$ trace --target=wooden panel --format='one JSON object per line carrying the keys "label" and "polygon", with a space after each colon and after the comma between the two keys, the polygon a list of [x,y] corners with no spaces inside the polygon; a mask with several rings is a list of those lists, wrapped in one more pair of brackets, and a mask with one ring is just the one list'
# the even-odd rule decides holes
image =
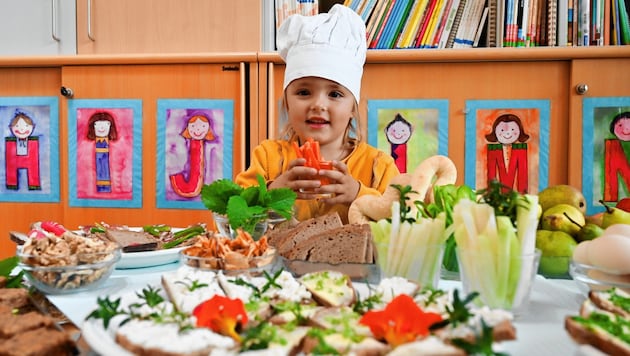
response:
{"label": "wooden panel", "polygon": [[[65,207],[65,224],[72,226],[100,221],[117,224],[140,225],[162,223],[177,226],[181,226],[201,222],[212,222],[210,212],[205,210],[156,209],[156,179],[157,175],[156,158],[157,143],[156,138],[157,99],[198,98],[227,99],[235,99],[235,118],[240,118],[242,114],[241,83],[241,72],[238,64],[225,64],[231,67],[236,66],[237,70],[222,70],[223,65],[213,64],[211,65],[156,65],[124,66],[88,66],[64,67],[63,74],[64,85],[73,89],[75,93],[75,98],[139,98],[143,100],[143,146],[142,163],[143,199],[142,209],[78,208]],[[243,169],[243,162],[237,157],[242,157],[243,149],[243,121],[237,120],[234,129],[234,173]],[[62,146],[62,156],[67,156],[68,148]],[[64,191],[67,191],[68,180],[64,179]],[[62,165],[63,172],[67,172],[67,162]],[[67,127],[63,127],[63,133],[67,136]]]}
{"label": "wooden panel", "polygon": [[[571,78],[568,93],[570,100],[570,124],[569,128],[570,146],[568,158],[569,166],[568,184],[580,188],[582,187],[582,158],[583,152],[582,141],[583,109],[582,102],[584,98],[611,97],[630,97],[630,71],[626,70],[630,67],[630,58],[612,58],[608,59],[584,59],[572,61]],[[579,84],[584,84],[588,86],[588,91],[582,95],[577,93],[576,89]]]}
{"label": "wooden panel", "polygon": [[[367,101],[377,99],[449,99],[449,156],[459,168],[458,184],[464,184],[465,153],[464,148],[465,130],[465,118],[464,109],[466,100],[499,99],[511,100],[516,99],[547,99],[551,101],[549,184],[565,182],[567,178],[567,152],[568,138],[566,134],[568,127],[568,94],[566,90],[569,80],[569,61],[539,61],[535,62],[464,62],[442,63],[367,63],[364,73],[360,106],[363,134],[367,134]],[[273,88],[274,98],[268,105],[274,105],[271,116],[276,121],[275,104],[282,94],[283,65],[275,65],[273,71]]]}
{"label": "wooden panel", "polygon": [[[77,50],[79,54],[144,53],[184,53],[250,51],[258,51],[261,47],[262,16],[261,1],[243,0],[134,0],[79,0],[77,4]],[[88,10],[88,1],[91,5],[91,11]],[[90,12],[91,19],[87,18]]]}
{"label": "wooden panel", "polygon": [[[16,245],[9,241],[8,232],[12,230],[22,231],[27,230],[32,222],[39,220],[61,220],[63,216],[62,203],[14,203],[2,202],[0,206],[0,258],[4,258],[14,254]],[[61,68],[0,68],[0,96],[7,97],[36,96],[57,96],[59,92],[59,86],[61,74]],[[8,125],[8,118],[0,118],[1,125]],[[4,163],[4,156],[0,162]],[[61,191],[62,197],[65,191]]]}

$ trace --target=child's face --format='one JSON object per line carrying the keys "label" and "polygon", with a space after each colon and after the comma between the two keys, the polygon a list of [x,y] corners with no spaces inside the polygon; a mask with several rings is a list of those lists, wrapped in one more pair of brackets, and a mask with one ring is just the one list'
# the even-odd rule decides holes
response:
{"label": "child's face", "polygon": [[293,81],[286,87],[286,94],[288,118],[290,124],[302,140],[310,137],[324,145],[335,143],[341,145],[348,124],[354,114],[354,107],[355,99],[351,92],[341,85],[333,81],[317,77],[305,77]]}
{"label": "child's face", "polygon": [[626,117],[619,119],[615,124],[613,130],[618,139],[624,141],[630,141],[630,117]]}
{"label": "child's face", "polygon": [[208,133],[209,129],[209,123],[204,120],[200,118],[192,119],[188,124],[188,130],[192,138],[198,140],[203,140]]}
{"label": "child's face", "polygon": [[504,122],[499,123],[496,127],[495,133],[499,142],[503,144],[510,144],[515,142],[518,138],[520,134],[520,130],[518,124],[514,121],[510,121]]}
{"label": "child's face", "polygon": [[28,122],[21,118],[17,120],[17,122],[11,128],[11,130],[15,136],[16,137],[20,139],[24,139],[30,136],[33,131],[33,125],[29,124]]}
{"label": "child's face", "polygon": [[105,120],[99,120],[94,122],[95,135],[98,137],[106,137],[109,135],[111,124],[109,121]]}

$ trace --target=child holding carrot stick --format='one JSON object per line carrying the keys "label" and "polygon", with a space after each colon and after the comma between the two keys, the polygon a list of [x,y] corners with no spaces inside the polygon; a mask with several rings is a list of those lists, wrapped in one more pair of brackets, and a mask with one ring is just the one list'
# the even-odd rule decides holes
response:
{"label": "child holding carrot stick", "polygon": [[[348,207],[357,197],[368,194],[378,195],[384,192],[391,178],[400,173],[391,156],[369,145],[361,139],[358,112],[361,81],[366,53],[366,29],[363,21],[354,11],[337,3],[329,12],[313,16],[293,15],[284,21],[277,34],[277,43],[279,52],[286,64],[284,80],[283,114],[287,116],[287,125],[280,139],[267,139],[253,150],[250,167],[236,177],[236,183],[245,186],[257,185],[256,175],[260,173],[266,180],[269,188],[288,187],[297,192],[296,219],[301,220],[334,212],[338,212],[346,224]],[[320,178],[324,178],[330,183],[322,185]],[[332,169],[324,165],[328,161],[332,162]]]}

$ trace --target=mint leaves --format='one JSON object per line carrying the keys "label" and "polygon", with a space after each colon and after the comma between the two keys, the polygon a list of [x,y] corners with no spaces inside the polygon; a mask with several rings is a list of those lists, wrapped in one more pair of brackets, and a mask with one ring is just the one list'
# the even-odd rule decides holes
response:
{"label": "mint leaves", "polygon": [[291,218],[294,204],[297,196],[295,192],[288,188],[282,188],[268,189],[262,175],[257,175],[258,185],[245,188],[228,179],[220,179],[202,187],[201,194],[201,201],[208,209],[218,214],[226,215],[232,229],[240,228],[252,234],[256,224],[267,219],[269,211],[273,211],[287,219]]}

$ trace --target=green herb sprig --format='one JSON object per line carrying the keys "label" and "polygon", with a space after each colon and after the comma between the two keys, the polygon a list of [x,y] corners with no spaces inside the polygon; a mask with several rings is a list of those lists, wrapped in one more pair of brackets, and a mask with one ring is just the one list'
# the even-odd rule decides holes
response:
{"label": "green herb sprig", "polygon": [[297,197],[296,193],[288,188],[278,188],[268,189],[263,176],[257,175],[258,185],[245,188],[228,179],[220,179],[203,186],[201,192],[201,201],[208,209],[218,214],[227,216],[230,226],[234,229],[240,228],[252,234],[256,224],[268,218],[268,213],[272,211],[287,219],[291,218],[294,204]]}

